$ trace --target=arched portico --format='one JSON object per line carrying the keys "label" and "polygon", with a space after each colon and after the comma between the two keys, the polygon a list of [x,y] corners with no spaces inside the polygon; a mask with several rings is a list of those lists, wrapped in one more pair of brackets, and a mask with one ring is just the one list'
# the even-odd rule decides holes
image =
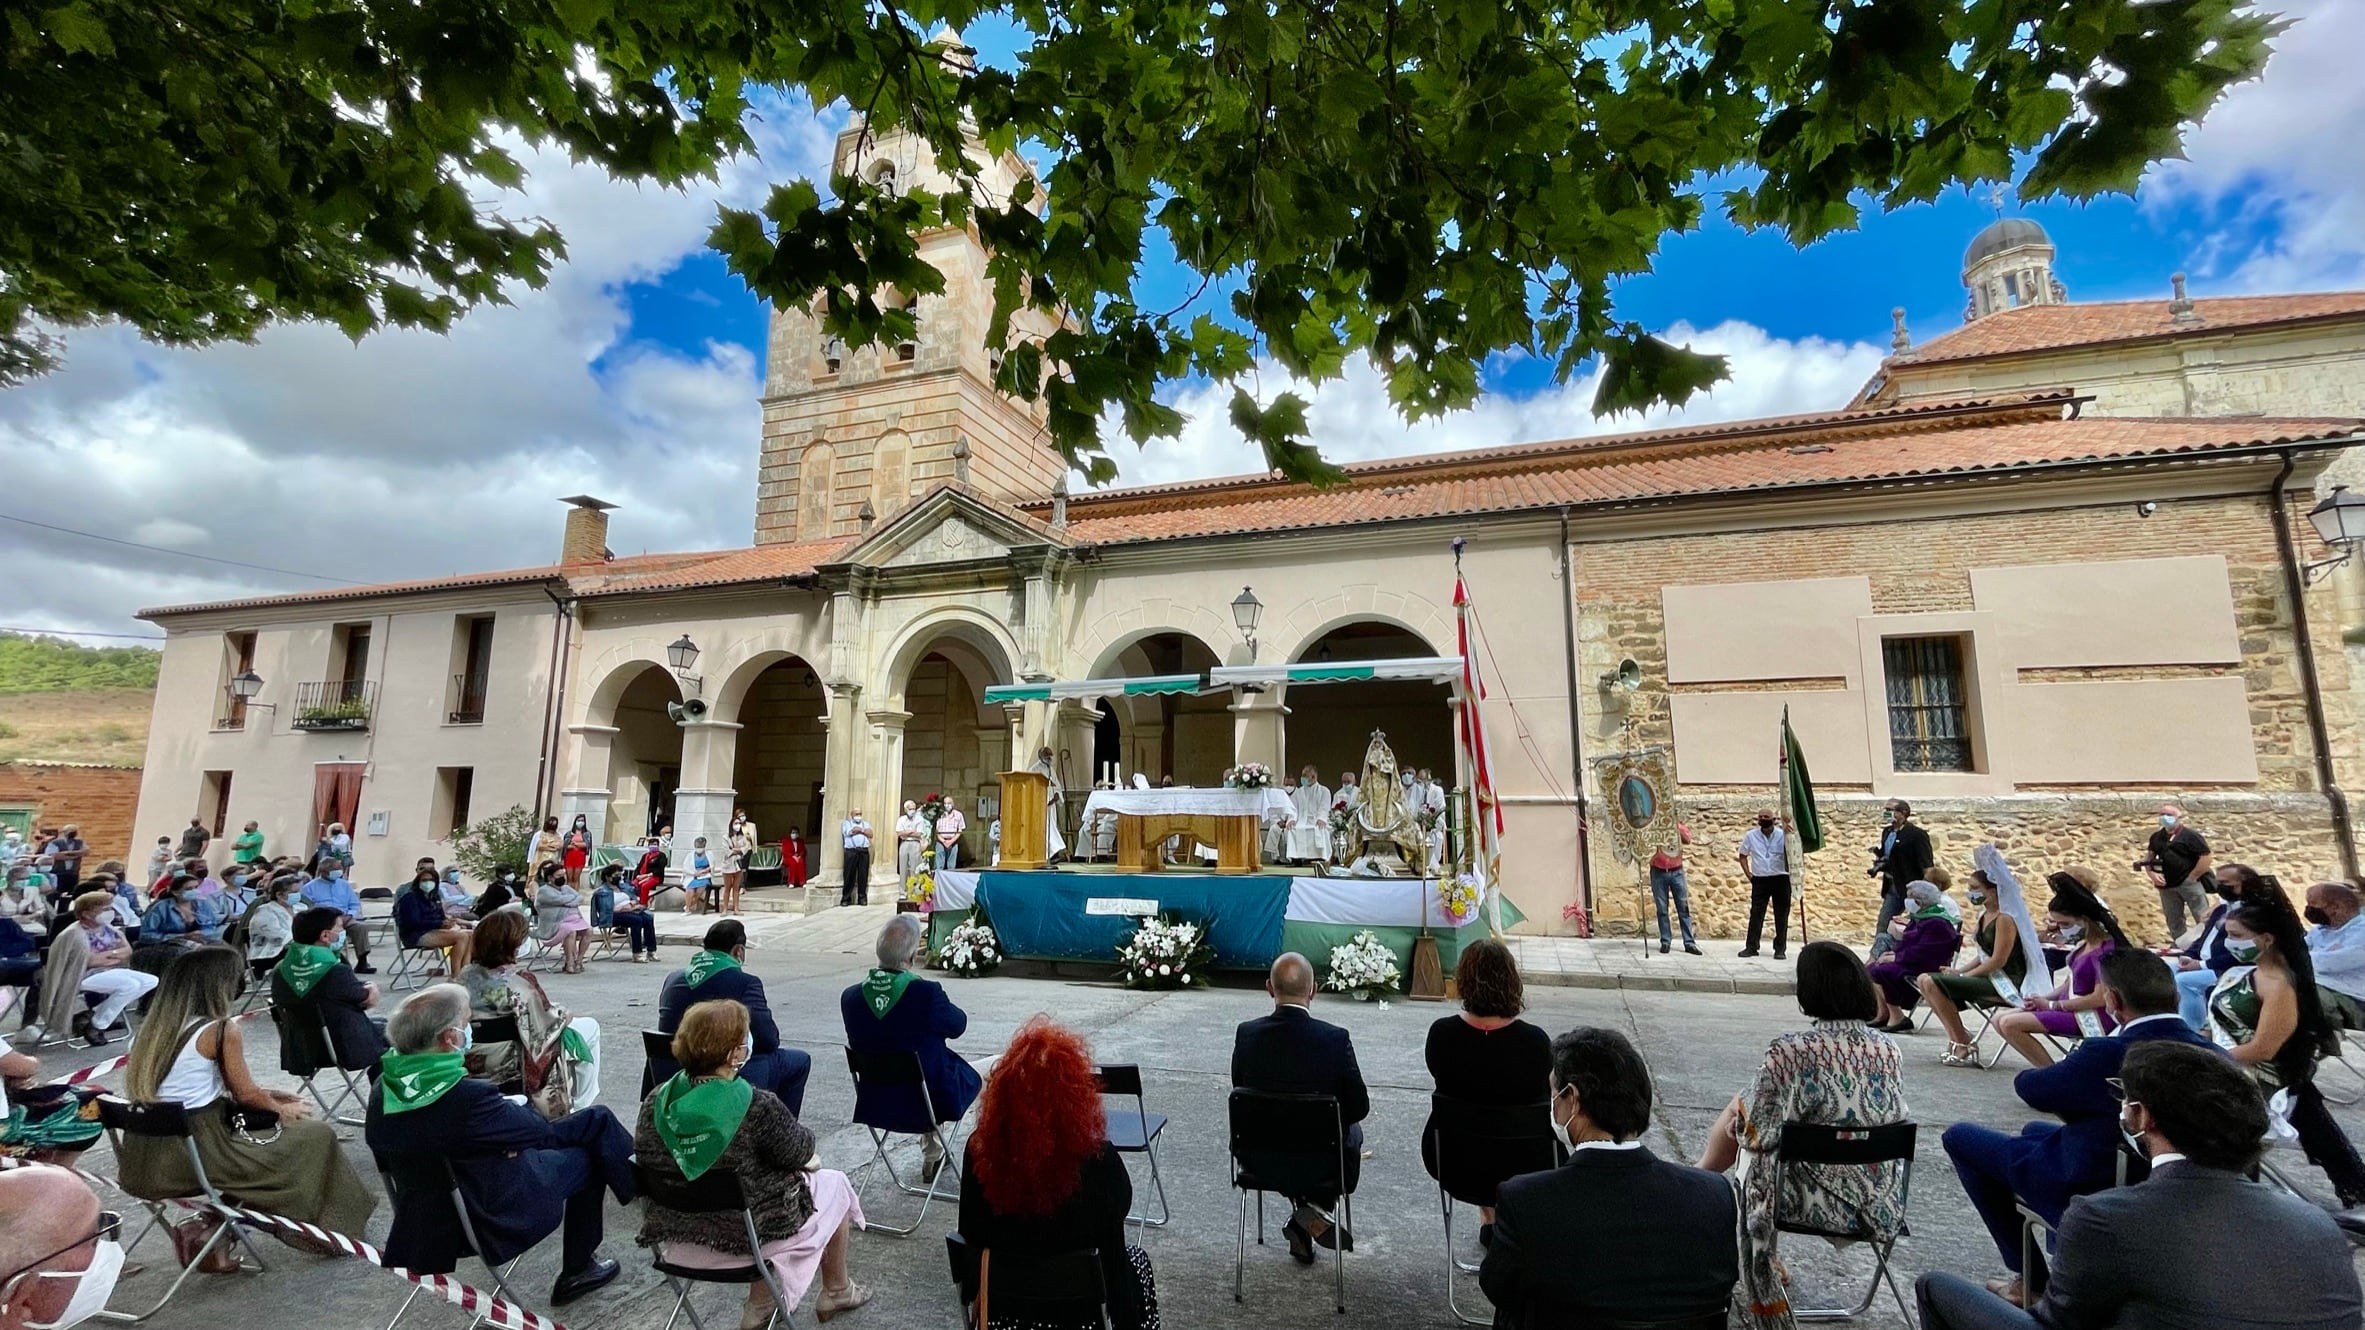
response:
{"label": "arched portico", "polygon": [[568,726],[574,752],[571,780],[559,793],[562,825],[582,813],[602,842],[626,841],[645,834],[670,818],[675,793],[681,785],[684,754],[683,733],[666,708],[684,699],[671,670],[653,660],[627,657],[606,668],[593,687],[581,722]]}
{"label": "arched portico", "polygon": [[[1002,624],[966,607],[942,612],[908,626],[886,653],[878,704],[864,715],[878,755],[867,772],[855,772],[858,804],[881,833],[873,863],[877,872],[893,874],[892,822],[903,801],[940,793],[953,798],[971,823],[963,844],[963,863],[979,862],[986,853],[987,807],[998,798],[998,774],[1011,767],[1025,717],[1019,709],[985,704],[985,688],[1012,680],[1019,647]],[[1039,717],[1031,732],[1041,733]]]}

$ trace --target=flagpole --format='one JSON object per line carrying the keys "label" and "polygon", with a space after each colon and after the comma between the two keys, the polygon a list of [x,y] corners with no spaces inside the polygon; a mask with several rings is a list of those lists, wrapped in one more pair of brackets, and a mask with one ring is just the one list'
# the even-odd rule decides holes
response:
{"label": "flagpole", "polygon": [[1795,816],[1797,774],[1790,769],[1789,754],[1792,735],[1786,703],[1782,709],[1778,739],[1778,775],[1785,822],[1788,832],[1785,838],[1790,862],[1784,864],[1791,872],[1800,944],[1802,948],[1811,940],[1808,930],[1808,915],[1805,899],[1805,851]]}

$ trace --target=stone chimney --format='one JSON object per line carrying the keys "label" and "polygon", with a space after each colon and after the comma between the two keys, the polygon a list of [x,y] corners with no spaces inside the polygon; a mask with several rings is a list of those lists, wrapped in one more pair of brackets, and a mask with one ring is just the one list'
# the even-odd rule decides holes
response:
{"label": "stone chimney", "polygon": [[559,562],[563,564],[600,563],[613,558],[607,547],[608,512],[617,506],[589,495],[576,495],[561,500],[571,506],[566,519]]}

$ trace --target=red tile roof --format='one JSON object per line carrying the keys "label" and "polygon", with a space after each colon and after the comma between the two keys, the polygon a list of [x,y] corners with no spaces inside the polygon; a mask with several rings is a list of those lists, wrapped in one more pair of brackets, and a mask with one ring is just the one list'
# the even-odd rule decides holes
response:
{"label": "red tile roof", "polygon": [[2206,298],[2193,300],[2193,320],[2177,323],[2167,299],[2025,306],[1988,315],[1891,359],[1892,368],[2032,353],[2073,347],[2153,339],[2220,334],[2230,330],[2365,316],[2365,290],[2327,293]]}
{"label": "red tile roof", "polygon": [[577,595],[587,596],[685,590],[780,580],[814,572],[817,567],[856,542],[856,537],[848,536],[816,541],[761,545],[747,548],[676,557],[686,560],[657,570],[615,572],[616,564],[573,569],[570,581]]}

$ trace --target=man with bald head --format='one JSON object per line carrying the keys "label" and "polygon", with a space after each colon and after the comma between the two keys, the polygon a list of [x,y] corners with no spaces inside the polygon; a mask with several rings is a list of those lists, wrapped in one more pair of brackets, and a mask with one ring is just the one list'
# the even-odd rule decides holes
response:
{"label": "man with bald head", "polygon": [[2311,926],[2307,938],[2323,1008],[2334,1023],[2348,1029],[2365,1030],[2365,909],[2365,900],[2353,885],[2329,880],[2313,885],[2307,890],[2305,915]]}
{"label": "man with bald head", "polygon": [[1359,1123],[1369,1115],[1370,1101],[1347,1030],[1312,1017],[1310,1006],[1318,986],[1314,969],[1305,956],[1293,952],[1280,955],[1271,966],[1265,988],[1276,1006],[1272,1014],[1244,1022],[1237,1029],[1231,1079],[1236,1088],[1288,1094],[1328,1094],[1337,1098],[1347,1135],[1344,1179],[1307,1176],[1302,1160],[1261,1160],[1244,1153],[1241,1164],[1295,1204],[1295,1212],[1284,1228],[1293,1257],[1306,1266],[1314,1263],[1313,1247],[1353,1246],[1351,1237],[1328,1213],[1337,1205],[1340,1183],[1348,1194],[1355,1190],[1359,1175],[1362,1137]]}

